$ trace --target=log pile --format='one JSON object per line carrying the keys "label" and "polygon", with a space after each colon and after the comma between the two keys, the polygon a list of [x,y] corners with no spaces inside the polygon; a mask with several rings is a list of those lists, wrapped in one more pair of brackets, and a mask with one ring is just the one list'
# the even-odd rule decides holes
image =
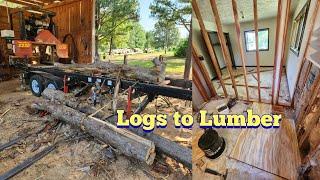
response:
{"label": "log pile", "polygon": [[[191,149],[183,146],[179,144],[154,133],[146,133],[140,128],[119,129],[115,126],[117,119],[116,115],[112,116],[102,111],[97,112],[97,108],[82,102],[71,94],[64,94],[63,92],[49,89],[43,91],[42,95],[47,101],[42,101],[33,105],[33,108],[50,112],[53,117],[60,119],[76,127],[81,128],[100,140],[113,146],[119,150],[124,154],[131,157],[134,157],[148,164],[152,164],[155,154],[155,150],[168,156],[183,164],[187,167],[191,168],[192,163],[191,160]],[[94,116],[88,116],[94,114]]]}

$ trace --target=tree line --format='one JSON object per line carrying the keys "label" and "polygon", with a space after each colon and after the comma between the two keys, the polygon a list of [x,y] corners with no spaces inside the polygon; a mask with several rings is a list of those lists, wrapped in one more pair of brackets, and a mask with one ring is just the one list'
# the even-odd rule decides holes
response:
{"label": "tree line", "polygon": [[139,4],[138,0],[101,0],[96,2],[96,44],[98,51],[111,54],[112,49],[127,48],[138,48],[143,50],[154,49],[162,50],[166,51],[175,49],[184,52],[180,49],[186,48],[186,45],[189,39],[181,39],[177,25],[183,26],[186,30],[190,31],[191,11],[190,0],[155,0],[150,4],[151,18],[157,19],[153,31],[145,31],[139,22]]}

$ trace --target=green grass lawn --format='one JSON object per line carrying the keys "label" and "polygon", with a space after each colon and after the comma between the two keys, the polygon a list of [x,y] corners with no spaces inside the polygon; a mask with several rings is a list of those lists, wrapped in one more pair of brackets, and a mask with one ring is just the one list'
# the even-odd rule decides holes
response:
{"label": "green grass lawn", "polygon": [[[166,67],[166,74],[171,75],[183,75],[184,69],[185,60],[186,59],[182,58],[175,57],[173,52],[167,52],[167,54],[164,54],[164,52],[155,52],[151,53],[147,53],[137,54],[128,55],[128,65],[133,66],[137,66],[146,68],[150,68],[153,67],[152,59],[161,55],[163,55],[165,58],[167,66]],[[123,55],[112,55],[108,57],[107,56],[107,60],[110,59],[110,62],[118,64],[123,64]]]}

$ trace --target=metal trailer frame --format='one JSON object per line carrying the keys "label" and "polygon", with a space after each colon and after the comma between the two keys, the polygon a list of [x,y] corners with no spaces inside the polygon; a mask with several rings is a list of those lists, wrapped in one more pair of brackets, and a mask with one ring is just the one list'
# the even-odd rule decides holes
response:
{"label": "metal trailer frame", "polygon": [[[93,84],[97,82],[101,83],[104,82],[104,86],[107,86],[111,88],[115,87],[117,79],[115,77],[111,77],[106,75],[97,76],[93,75],[91,76],[78,72],[67,72],[57,67],[44,66],[40,66],[34,67],[20,67],[24,72],[24,77],[27,83],[31,77],[35,75],[38,75],[46,79],[57,82],[59,85],[59,90],[63,89],[64,80],[67,76],[67,86],[71,86],[77,83],[83,82],[87,84]],[[192,101],[192,87],[189,87],[189,89],[183,89],[178,87],[168,86],[163,86],[151,83],[142,82],[131,80],[121,79],[120,88],[123,89],[127,89],[131,86],[134,86],[135,91],[146,94],[150,97],[154,97],[158,95],[186,100]]]}

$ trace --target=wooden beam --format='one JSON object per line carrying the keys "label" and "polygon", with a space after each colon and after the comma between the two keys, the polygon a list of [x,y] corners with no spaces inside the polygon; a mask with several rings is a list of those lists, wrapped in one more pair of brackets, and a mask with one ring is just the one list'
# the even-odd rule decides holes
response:
{"label": "wooden beam", "polygon": [[259,29],[258,28],[258,19],[257,0],[253,0],[254,19],[255,38],[256,46],[256,56],[257,72],[258,89],[258,92],[259,102],[261,102],[261,98],[260,83],[261,83],[260,80],[260,65],[259,48],[259,41],[258,36],[259,38],[258,33]]}
{"label": "wooden beam", "polygon": [[199,90],[200,94],[205,101],[207,102],[210,98],[208,96],[207,92],[206,92],[204,87],[201,82],[198,74],[194,68],[193,66],[192,71],[193,79],[192,79],[198,90]]}
{"label": "wooden beam", "polygon": [[[239,86],[253,88],[258,88],[258,86],[254,85],[239,84],[236,85]],[[260,86],[261,89],[271,89],[271,87],[265,86]],[[230,83],[226,82],[225,85],[232,85],[232,83]]]}
{"label": "wooden beam", "polygon": [[211,82],[209,74],[207,70],[201,62],[199,56],[199,54],[198,54],[196,49],[193,43],[192,44],[192,53],[195,64],[196,63],[200,70],[204,78],[209,89],[211,93],[211,96],[216,96],[217,94],[212,82]]}
{"label": "wooden beam", "polygon": [[273,77],[272,88],[271,101],[272,105],[274,101],[274,92],[276,71],[277,58],[278,50],[278,46],[279,32],[281,20],[281,15],[282,7],[281,9],[282,0],[278,0],[278,4],[277,17],[276,32],[275,47],[274,63],[273,72]]}
{"label": "wooden beam", "polygon": [[218,78],[223,89],[224,95],[226,97],[228,97],[228,94],[226,88],[222,79],[222,77],[218,63],[216,56],[211,43],[210,40],[209,36],[205,28],[205,26],[198,6],[196,0],[193,0],[192,3],[192,7],[194,11],[199,24],[202,35],[209,53],[211,60],[212,63]]}
{"label": "wooden beam", "polygon": [[241,34],[239,18],[237,8],[238,10],[236,0],[232,0],[232,4],[233,12],[235,23],[235,27],[237,38],[236,37],[238,47],[240,52],[240,56],[242,61],[242,63],[244,74],[243,73],[245,85],[246,90],[247,100],[249,100],[249,93],[247,79],[246,61],[244,53],[243,46],[241,38]]}
{"label": "wooden beam", "polygon": [[44,5],[44,2],[43,1],[35,0],[23,0],[30,3],[37,4],[42,5],[40,6]]}
{"label": "wooden beam", "polygon": [[229,73],[233,84],[233,88],[235,93],[236,98],[238,98],[238,94],[235,80],[233,74],[232,66],[230,54],[228,49],[226,41],[222,28],[222,26],[216,3],[216,1],[214,0],[210,0],[211,6],[213,12],[216,25],[217,29],[217,32],[221,46],[223,52],[223,56]]}
{"label": "wooden beam", "polygon": [[[282,71],[283,71],[283,65],[285,62],[285,51],[288,44],[287,43],[283,43],[282,50],[280,66],[278,80],[278,86],[276,98],[276,103],[278,104],[280,92]],[[287,0],[286,11],[285,27],[284,32],[283,42],[287,42],[287,38],[288,28],[291,5],[291,0]]]}
{"label": "wooden beam", "polygon": [[47,9],[56,7],[63,6],[74,3],[75,2],[80,2],[83,0],[69,0],[65,1],[62,1],[58,3],[53,3],[49,4],[43,8]]}
{"label": "wooden beam", "polygon": [[35,3],[32,3],[27,1],[21,0],[5,0],[8,2],[19,4],[24,6],[33,7],[41,7],[43,6]]}

